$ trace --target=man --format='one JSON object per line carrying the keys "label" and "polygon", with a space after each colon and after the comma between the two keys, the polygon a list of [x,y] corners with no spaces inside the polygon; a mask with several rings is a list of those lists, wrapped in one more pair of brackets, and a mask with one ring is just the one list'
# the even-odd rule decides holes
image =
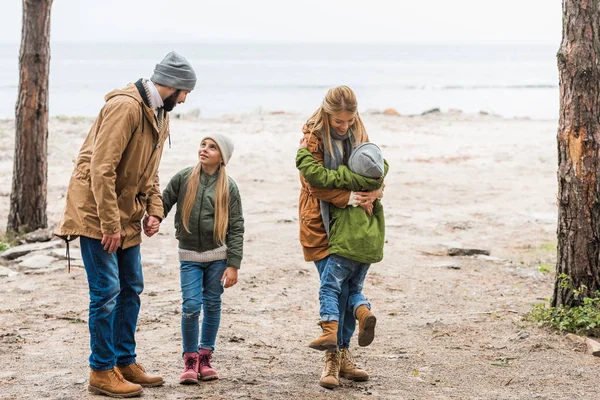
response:
{"label": "man", "polygon": [[90,368],[89,390],[94,393],[118,397],[131,397],[141,394],[143,387],[159,386],[165,383],[161,377],[147,375],[143,367],[136,362],[135,335],[143,283],[140,249],[142,224],[147,236],[151,236],[157,231],[163,212],[158,176],[158,170],[164,142],[169,135],[169,112],[194,89],[196,81],[195,72],[187,60],[175,52],[170,52],[156,67],[150,80],[141,79],[123,89],[110,92],[80,151],[68,188],[64,213],[55,231],[56,235],[69,241],[79,236],[81,251],[87,275],[90,297],[89,320],[91,354],[89,358]]}

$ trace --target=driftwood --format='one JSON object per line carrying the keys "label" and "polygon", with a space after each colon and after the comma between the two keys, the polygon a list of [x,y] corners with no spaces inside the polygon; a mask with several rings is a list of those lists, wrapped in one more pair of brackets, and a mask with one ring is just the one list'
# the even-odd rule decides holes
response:
{"label": "driftwood", "polygon": [[587,354],[590,354],[594,356],[600,356],[600,343],[594,340],[569,333],[566,336],[566,338],[574,342],[582,344],[586,344],[587,348]]}

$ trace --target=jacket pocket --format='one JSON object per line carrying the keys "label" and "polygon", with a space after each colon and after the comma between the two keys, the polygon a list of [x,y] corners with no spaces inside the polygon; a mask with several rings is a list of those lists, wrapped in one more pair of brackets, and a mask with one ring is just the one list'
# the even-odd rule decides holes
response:
{"label": "jacket pocket", "polygon": [[319,203],[316,199],[306,196],[306,198],[300,200],[300,229],[299,236],[300,242],[303,247],[328,247],[328,242],[320,211]]}

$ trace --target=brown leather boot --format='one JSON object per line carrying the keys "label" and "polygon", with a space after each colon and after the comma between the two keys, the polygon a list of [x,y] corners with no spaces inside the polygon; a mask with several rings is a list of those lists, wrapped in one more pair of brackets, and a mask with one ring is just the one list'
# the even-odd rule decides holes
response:
{"label": "brown leather boot", "polygon": [[322,371],[319,383],[320,386],[330,389],[332,389],[339,386],[340,357],[338,352],[327,352],[325,359],[325,365]]}
{"label": "brown leather boot", "polygon": [[97,371],[91,370],[90,374],[88,390],[92,393],[97,394],[102,394],[113,397],[124,398],[138,396],[142,393],[142,388],[139,384],[134,384],[125,380],[120,372],[116,367],[105,371]]}
{"label": "brown leather boot", "polygon": [[348,348],[341,348],[339,354],[340,352],[340,376],[347,379],[355,381],[367,381],[369,377],[368,373],[364,370],[357,367],[353,360]]}
{"label": "brown leather boot", "polygon": [[309,347],[318,350],[322,351],[331,349],[335,349],[337,346],[337,341],[338,321],[322,321],[318,323],[322,327],[323,332],[318,338],[312,341],[309,345]]}
{"label": "brown leather boot", "polygon": [[359,323],[358,343],[361,347],[367,346],[372,343],[375,333],[376,317],[369,309],[366,305],[361,305],[356,309],[355,316]]}
{"label": "brown leather boot", "polygon": [[163,385],[164,381],[162,377],[158,376],[151,376],[145,373],[145,369],[142,365],[137,362],[125,366],[117,367],[120,371],[125,379],[133,383],[139,384],[144,387],[153,387]]}

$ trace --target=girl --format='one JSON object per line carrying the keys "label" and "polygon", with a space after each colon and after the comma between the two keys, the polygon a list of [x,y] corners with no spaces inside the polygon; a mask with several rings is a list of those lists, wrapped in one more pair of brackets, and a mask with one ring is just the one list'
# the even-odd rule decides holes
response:
{"label": "girl", "polygon": [[[348,298],[351,283],[362,286],[370,264],[359,262],[330,253],[329,232],[330,225],[329,204],[339,208],[344,208],[349,205],[358,205],[371,215],[373,208],[373,202],[384,195],[381,190],[353,192],[345,189],[329,189],[312,186],[300,174],[301,190],[299,201],[300,233],[300,241],[303,248],[305,261],[314,261],[323,285],[328,287],[335,283],[338,299],[331,299],[332,291],[328,291],[326,303],[334,308],[336,312],[326,313],[321,312],[321,325],[324,335],[311,343],[311,347],[320,349],[327,348],[326,363],[321,373],[320,385],[329,388],[337,387],[339,383],[338,375],[357,381],[363,381],[369,378],[368,373],[355,365],[348,350],[355,327],[355,320],[359,321],[359,338],[365,338],[358,344],[369,345],[373,338],[376,318],[370,311],[370,304],[363,298],[349,303]],[[307,141],[307,148],[317,162],[329,170],[335,170],[341,165],[346,165],[353,148],[369,140],[366,131],[357,111],[357,101],[354,93],[348,86],[339,86],[328,91],[322,104],[307,121],[302,130]],[[344,272],[344,279],[337,280],[333,274]],[[333,339],[334,346],[330,346]]]}
{"label": "girl", "polygon": [[[188,167],[175,175],[162,193],[165,218],[173,206],[177,204],[175,219],[176,237],[179,242],[180,276],[183,302],[181,317],[184,370],[180,377],[181,384],[198,383],[198,379],[205,380],[217,379],[218,375],[211,363],[221,316],[221,296],[224,289],[236,285],[243,252],[244,223],[239,192],[234,181],[226,175],[225,167],[231,157],[234,146],[230,139],[223,135],[213,134],[202,139],[198,153],[199,161],[195,167]],[[204,312],[199,344],[199,316],[202,308]]]}

